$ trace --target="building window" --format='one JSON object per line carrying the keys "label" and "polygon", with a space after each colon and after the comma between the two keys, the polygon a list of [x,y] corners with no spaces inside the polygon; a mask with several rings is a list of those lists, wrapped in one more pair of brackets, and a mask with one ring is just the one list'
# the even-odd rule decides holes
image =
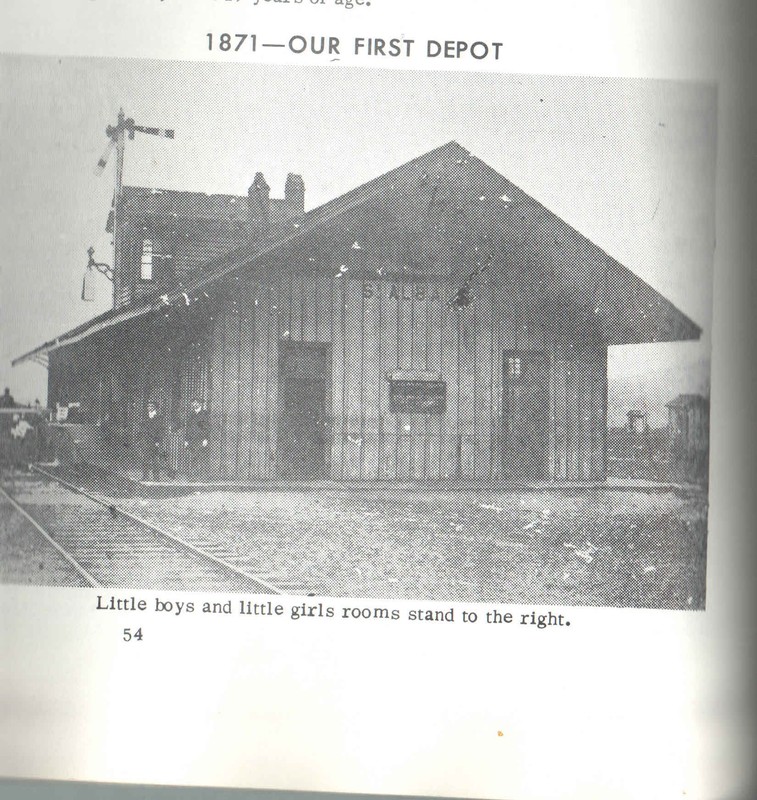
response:
{"label": "building window", "polygon": [[141,261],[140,278],[144,281],[153,281],[153,243],[151,239],[145,239],[143,242]]}
{"label": "building window", "polygon": [[140,267],[140,281],[153,283],[157,285],[164,285],[173,278],[173,260],[170,243],[164,236],[156,238],[145,238],[142,243],[142,247]]}
{"label": "building window", "polygon": [[508,357],[507,361],[508,375],[511,377],[520,377],[522,373],[521,359],[518,357]]}

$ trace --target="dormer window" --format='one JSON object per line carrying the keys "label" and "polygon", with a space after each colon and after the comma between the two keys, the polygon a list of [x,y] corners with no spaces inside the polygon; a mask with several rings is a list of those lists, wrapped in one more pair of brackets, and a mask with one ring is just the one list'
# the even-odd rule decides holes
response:
{"label": "dormer window", "polygon": [[144,281],[153,281],[153,241],[150,239],[144,239],[142,249],[140,275],[140,279]]}

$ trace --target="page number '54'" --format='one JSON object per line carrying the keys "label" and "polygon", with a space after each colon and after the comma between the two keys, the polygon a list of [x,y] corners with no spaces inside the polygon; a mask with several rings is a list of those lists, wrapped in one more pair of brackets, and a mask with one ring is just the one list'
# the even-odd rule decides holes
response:
{"label": "page number '54'", "polygon": [[134,640],[142,641],[143,637],[142,631],[140,627],[134,632],[129,628],[125,628],[123,631],[123,641],[128,642]]}

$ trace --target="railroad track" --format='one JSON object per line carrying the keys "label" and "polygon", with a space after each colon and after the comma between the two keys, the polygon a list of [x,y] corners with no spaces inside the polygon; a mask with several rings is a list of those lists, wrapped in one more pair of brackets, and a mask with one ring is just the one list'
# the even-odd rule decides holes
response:
{"label": "railroad track", "polygon": [[[207,591],[231,591],[261,594],[308,593],[303,589],[280,580],[277,585],[244,569],[250,559],[208,542],[206,549],[133,514],[104,498],[37,467],[32,467],[39,477],[31,486],[28,480],[21,482],[20,490],[0,487],[0,494],[38,535],[54,548],[82,584],[94,587],[110,587],[144,589],[189,589]],[[69,494],[45,500],[45,492],[56,483]]]}

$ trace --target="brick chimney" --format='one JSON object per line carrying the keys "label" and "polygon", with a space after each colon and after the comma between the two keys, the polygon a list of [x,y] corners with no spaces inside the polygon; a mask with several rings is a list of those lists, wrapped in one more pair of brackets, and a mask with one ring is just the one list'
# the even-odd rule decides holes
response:
{"label": "brick chimney", "polygon": [[270,222],[270,188],[266,181],[262,172],[257,172],[253,182],[248,191],[250,232],[253,237],[264,235],[268,230]]}
{"label": "brick chimney", "polygon": [[289,173],[286,180],[285,189],[285,195],[284,199],[290,213],[297,215],[304,213],[304,194],[305,190],[304,183],[302,176],[298,174]]}

